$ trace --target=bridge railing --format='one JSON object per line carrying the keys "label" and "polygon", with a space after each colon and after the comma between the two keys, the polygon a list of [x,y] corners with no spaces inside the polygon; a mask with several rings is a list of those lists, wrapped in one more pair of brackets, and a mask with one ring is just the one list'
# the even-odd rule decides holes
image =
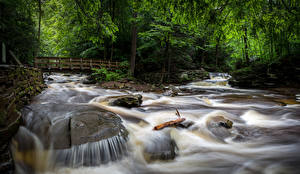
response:
{"label": "bridge railing", "polygon": [[120,62],[111,61],[95,59],[85,58],[73,58],[67,57],[69,58],[63,57],[36,57],[35,60],[35,67],[41,69],[45,69],[52,70],[50,69],[59,70],[89,70],[93,68],[105,68],[113,70],[118,69],[120,65]]}

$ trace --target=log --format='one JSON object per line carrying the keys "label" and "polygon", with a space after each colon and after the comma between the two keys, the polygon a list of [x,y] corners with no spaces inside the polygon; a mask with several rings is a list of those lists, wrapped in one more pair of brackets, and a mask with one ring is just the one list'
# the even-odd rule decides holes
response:
{"label": "log", "polygon": [[175,120],[169,121],[158,125],[153,128],[153,130],[160,130],[166,127],[175,127],[177,126],[182,122],[186,120],[185,118],[181,118],[181,116],[177,109],[176,110],[176,114],[179,118]]}
{"label": "log", "polygon": [[178,118],[178,119],[166,122],[161,124],[154,127],[153,130],[160,130],[166,127],[175,127],[180,123],[186,120],[184,119],[186,118]]}

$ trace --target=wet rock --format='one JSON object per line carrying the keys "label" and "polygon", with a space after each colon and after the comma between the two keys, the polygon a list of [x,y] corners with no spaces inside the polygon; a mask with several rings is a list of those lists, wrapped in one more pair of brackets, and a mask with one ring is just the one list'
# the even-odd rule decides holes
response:
{"label": "wet rock", "polygon": [[221,121],[219,122],[219,126],[220,126],[224,127],[228,129],[232,128],[232,126],[233,122],[229,120],[224,120],[226,121]]}
{"label": "wet rock", "polygon": [[234,141],[239,142],[243,142],[245,139],[246,138],[242,135],[238,135],[240,134],[236,135],[231,139]]}
{"label": "wet rock", "polygon": [[179,92],[180,94],[181,90],[180,89],[175,87],[176,86],[170,85],[171,86],[167,87],[167,90],[162,94],[165,96],[169,96],[173,97],[178,95]]}
{"label": "wet rock", "polygon": [[96,84],[97,83],[96,80],[90,79],[89,78],[82,80],[82,82],[80,83],[87,84]]}
{"label": "wet rock", "polygon": [[85,114],[71,118],[71,124],[70,122],[71,132],[71,144],[73,145],[77,145],[84,144],[88,142],[95,142],[100,140],[109,138],[115,136],[116,136],[121,133],[125,134],[125,130],[124,126],[120,124],[121,122],[120,118],[116,117],[117,116],[113,113],[109,112],[100,112],[102,113],[86,114]]}
{"label": "wet rock", "polygon": [[68,74],[63,74],[63,76],[68,77],[69,77],[73,74],[66,73]]}
{"label": "wet rock", "polygon": [[163,95],[165,96],[169,96],[173,97],[178,95],[179,94],[171,90],[168,90],[164,92]]}
{"label": "wet rock", "polygon": [[232,127],[233,123],[232,121],[227,119],[222,116],[215,116],[217,117],[213,117],[212,120],[211,118],[209,124],[208,125],[212,127],[223,127],[227,129],[233,128]]}
{"label": "wet rock", "polygon": [[191,121],[186,121],[188,120],[182,122],[178,124],[177,123],[177,127],[182,128],[188,128],[195,124],[195,122]]}
{"label": "wet rock", "polygon": [[206,124],[209,131],[213,133],[217,138],[223,139],[228,137],[231,136],[231,133],[229,129],[231,129],[233,124],[233,122],[231,120],[227,119],[222,116],[216,116],[207,120]]}
{"label": "wet rock", "polygon": [[128,108],[137,107],[141,106],[142,102],[142,95],[138,94],[136,95],[128,95],[113,97],[109,98],[109,105],[114,106],[119,106]]}
{"label": "wet rock", "polygon": [[185,72],[181,74],[180,77],[181,82],[182,81],[186,81],[190,80],[190,79],[187,73]]}
{"label": "wet rock", "polygon": [[13,168],[14,168],[12,156],[11,156],[9,148],[9,144],[7,141],[7,143],[0,145],[0,173],[13,173]]}
{"label": "wet rock", "polygon": [[149,135],[149,142],[146,142],[144,145],[144,157],[147,162],[155,161],[156,160],[171,160],[175,158],[176,156],[177,145],[173,139],[171,139],[170,135],[158,133],[154,133],[151,137],[151,135]]}
{"label": "wet rock", "polygon": [[49,148],[52,143],[54,149],[65,149],[69,148],[74,145],[84,144],[88,142],[93,142],[119,135],[126,139],[128,134],[126,130],[122,124],[122,121],[119,116],[113,113],[99,108],[94,106],[86,105],[58,104],[50,103],[46,105],[40,104],[36,104],[31,106],[32,110],[23,113],[26,123],[26,127],[30,128],[30,130],[37,135],[45,147]]}
{"label": "wet rock", "polygon": [[178,75],[180,81],[183,82],[190,81],[201,80],[208,79],[209,77],[209,76],[208,72],[203,69],[199,69],[201,70],[193,70],[185,71],[180,74],[179,73],[179,77]]}

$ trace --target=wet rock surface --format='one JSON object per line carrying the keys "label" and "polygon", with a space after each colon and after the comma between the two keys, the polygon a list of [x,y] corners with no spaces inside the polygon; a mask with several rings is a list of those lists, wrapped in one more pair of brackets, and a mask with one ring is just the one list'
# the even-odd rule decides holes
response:
{"label": "wet rock surface", "polygon": [[107,89],[118,89],[135,91],[152,92],[156,92],[160,93],[163,92],[162,88],[159,86],[154,85],[143,82],[136,80],[125,79],[127,78],[116,81],[103,82],[101,83],[100,84],[101,87]]}
{"label": "wet rock surface", "polygon": [[114,106],[119,106],[128,108],[137,107],[141,106],[142,102],[142,95],[138,94],[136,95],[131,95],[117,96],[108,98],[109,104],[109,105]]}
{"label": "wet rock surface", "polygon": [[172,85],[169,85],[166,89],[166,91],[162,94],[165,96],[169,96],[174,97],[178,95],[181,91],[180,89]]}
{"label": "wet rock surface", "polygon": [[181,70],[177,73],[172,73],[169,75],[166,73],[148,73],[140,74],[139,73],[138,78],[146,82],[150,83],[161,84],[162,82],[166,82],[174,84],[178,84],[188,82],[207,79],[209,78],[209,73],[205,70],[202,67],[201,69],[193,70]]}
{"label": "wet rock surface", "polygon": [[24,67],[8,66],[0,67],[0,152],[0,173],[13,173],[13,161],[12,156],[9,149],[9,145],[12,138],[18,130],[22,122],[21,114],[19,112],[22,108],[30,102],[33,97],[41,92],[45,86],[43,83],[42,74],[40,70],[34,68]]}
{"label": "wet rock surface", "polygon": [[109,138],[115,136],[119,134],[123,134],[124,137],[126,137],[125,129],[123,125],[121,125],[121,119],[114,114],[115,113],[107,112],[97,112],[93,113],[87,112],[89,113],[83,113],[79,116],[76,116],[72,118],[71,119],[70,125],[71,129],[71,144],[73,145],[77,145],[84,144],[88,142],[95,142],[100,140]]}
{"label": "wet rock surface", "polygon": [[[82,105],[62,104],[58,105],[53,103],[50,103],[45,105],[41,104],[36,104],[31,106],[32,110],[27,111],[24,116],[26,122],[26,126],[39,137],[45,146],[46,147],[50,147],[51,143],[53,143],[53,148],[58,149],[62,149],[69,148],[73,145],[78,145],[83,144],[89,142],[93,142],[112,137],[121,134],[125,139],[127,136],[127,132],[122,123],[121,119],[115,114],[111,112],[98,108],[94,106],[86,105]],[[56,112],[50,112],[54,110]]]}
{"label": "wet rock surface", "polygon": [[210,131],[217,137],[223,139],[228,137],[231,136],[231,133],[229,129],[231,129],[233,124],[233,122],[232,121],[228,119],[223,117],[224,116],[216,116],[207,120],[206,124],[209,131]]}
{"label": "wet rock surface", "polygon": [[144,150],[144,157],[147,162],[150,162],[158,160],[171,160],[175,158],[176,156],[177,146],[174,140],[171,139],[170,135],[163,133],[159,132],[159,133],[154,132],[152,136],[151,134],[150,137],[151,137],[145,145]]}

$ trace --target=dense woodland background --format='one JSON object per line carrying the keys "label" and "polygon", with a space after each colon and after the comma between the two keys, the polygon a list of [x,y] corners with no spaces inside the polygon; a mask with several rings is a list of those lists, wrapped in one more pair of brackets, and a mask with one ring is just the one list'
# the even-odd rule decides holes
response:
{"label": "dense woodland background", "polygon": [[283,70],[278,67],[287,67],[285,71],[291,71],[290,67],[295,67],[299,61],[300,49],[300,1],[296,0],[204,0],[198,1],[186,0],[71,0],[0,0],[0,40],[5,43],[7,48],[13,51],[23,63],[32,64],[34,56],[57,56],[94,58],[121,61],[125,64],[131,65],[131,72],[136,74],[150,72],[172,73],[184,69],[197,69],[201,67],[211,71],[254,72],[258,69],[269,73]]}

